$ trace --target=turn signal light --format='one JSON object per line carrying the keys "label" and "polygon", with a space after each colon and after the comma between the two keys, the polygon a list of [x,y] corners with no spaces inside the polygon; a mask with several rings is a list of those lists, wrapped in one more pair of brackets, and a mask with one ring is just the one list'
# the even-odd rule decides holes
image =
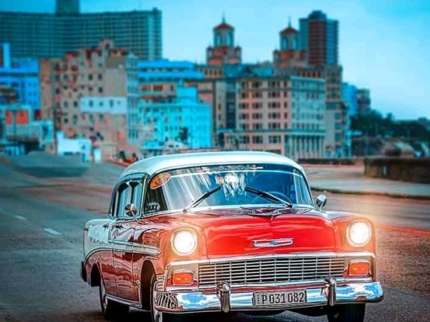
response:
{"label": "turn signal light", "polygon": [[193,282],[193,273],[189,272],[173,272],[172,279],[172,285],[191,285]]}
{"label": "turn signal light", "polygon": [[349,263],[349,268],[348,272],[349,276],[368,276],[370,271],[370,264],[368,261],[364,261],[360,260],[361,261],[351,261],[350,265]]}

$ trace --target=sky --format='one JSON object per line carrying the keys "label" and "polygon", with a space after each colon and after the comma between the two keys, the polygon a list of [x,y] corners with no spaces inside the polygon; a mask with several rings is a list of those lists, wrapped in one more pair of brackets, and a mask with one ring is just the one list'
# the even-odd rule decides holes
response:
{"label": "sky", "polygon": [[[279,32],[287,26],[290,16],[293,27],[298,28],[298,18],[306,17],[313,10],[323,10],[330,18],[339,20],[339,47],[340,62],[344,69],[343,80],[362,88],[371,89],[372,108],[379,110],[384,114],[393,113],[396,119],[430,118],[430,42],[430,1],[420,0],[300,0],[295,1],[287,0],[150,0],[81,0],[81,12],[124,11],[139,9],[149,10],[155,7],[161,10],[163,15],[163,57],[172,60],[188,60],[196,62],[205,62],[205,48],[212,43],[212,30],[221,20],[224,13],[227,22],[235,27],[235,40],[242,48],[244,62],[268,61],[272,59],[272,51],[279,47]],[[0,11],[7,10],[37,12],[54,12],[55,0],[0,0]]]}

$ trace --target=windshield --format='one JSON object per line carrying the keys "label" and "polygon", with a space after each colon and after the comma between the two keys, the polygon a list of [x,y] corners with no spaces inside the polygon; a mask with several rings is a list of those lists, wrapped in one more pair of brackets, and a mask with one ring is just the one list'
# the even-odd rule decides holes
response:
{"label": "windshield", "polygon": [[265,206],[270,205],[283,206],[282,202],[256,194],[253,190],[258,190],[270,193],[288,203],[298,206],[313,206],[312,197],[305,179],[301,173],[292,167],[269,164],[260,164],[256,165],[229,165],[185,168],[161,173],[151,179],[145,199],[145,213],[151,213],[167,211],[182,210],[204,194],[213,190],[217,190],[205,197],[195,208],[242,206]]}

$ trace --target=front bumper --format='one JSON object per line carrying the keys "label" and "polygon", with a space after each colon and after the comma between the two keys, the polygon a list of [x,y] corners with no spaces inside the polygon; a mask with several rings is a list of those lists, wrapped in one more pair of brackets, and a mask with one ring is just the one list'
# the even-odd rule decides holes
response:
{"label": "front bumper", "polygon": [[[160,311],[173,313],[210,312],[251,311],[281,310],[296,309],[311,307],[327,306],[333,306],[339,304],[350,304],[357,303],[378,302],[383,299],[383,290],[379,282],[368,282],[346,283],[338,286],[335,279],[329,278],[325,286],[321,287],[306,287],[306,302],[301,304],[274,306],[256,307],[253,303],[253,292],[249,291],[243,292],[231,290],[230,286],[224,283],[218,285],[217,291],[211,293],[202,291],[188,292],[157,292],[155,298],[155,308]],[[276,291],[281,291],[284,289],[276,289]]]}

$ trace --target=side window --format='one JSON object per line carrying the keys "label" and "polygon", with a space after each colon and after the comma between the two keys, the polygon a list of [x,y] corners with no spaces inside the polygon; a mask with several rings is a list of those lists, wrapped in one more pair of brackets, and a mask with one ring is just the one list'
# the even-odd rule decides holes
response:
{"label": "side window", "polygon": [[116,216],[116,210],[118,202],[119,193],[118,191],[114,191],[116,192],[112,193],[112,198],[111,203],[109,211],[109,215],[112,216]]}
{"label": "side window", "polygon": [[132,189],[129,184],[124,184],[118,189],[117,198],[116,217],[119,218],[124,218],[126,205],[130,203],[130,201]]}
{"label": "side window", "polygon": [[138,208],[136,209],[141,209],[142,202],[143,188],[143,182],[139,181],[134,181],[136,182],[131,182],[130,185],[132,187],[132,191],[131,202],[132,203]]}

